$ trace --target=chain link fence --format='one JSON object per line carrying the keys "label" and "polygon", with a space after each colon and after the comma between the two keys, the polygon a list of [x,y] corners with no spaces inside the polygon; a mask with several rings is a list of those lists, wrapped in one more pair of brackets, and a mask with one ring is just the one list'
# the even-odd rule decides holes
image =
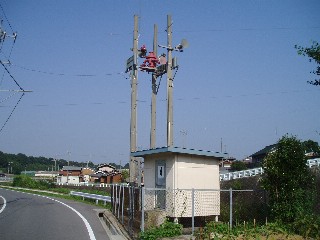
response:
{"label": "chain link fence", "polygon": [[133,239],[137,239],[139,234],[141,230],[141,196],[142,196],[141,192],[142,188],[128,185],[113,185],[111,189],[111,196],[112,212],[117,219],[122,224],[129,234]]}
{"label": "chain link fence", "polygon": [[259,190],[235,190],[231,188],[224,190],[218,189],[214,190],[202,189],[172,189],[150,188],[140,188],[132,186],[114,186],[112,189],[112,209],[113,213],[124,226],[133,239],[137,239],[140,232],[161,224],[167,219],[178,222],[183,225],[184,228],[188,228],[192,235],[197,227],[204,227],[209,221],[221,221],[227,223],[232,227],[236,222],[254,222],[265,222],[267,215],[267,197],[265,191]]}

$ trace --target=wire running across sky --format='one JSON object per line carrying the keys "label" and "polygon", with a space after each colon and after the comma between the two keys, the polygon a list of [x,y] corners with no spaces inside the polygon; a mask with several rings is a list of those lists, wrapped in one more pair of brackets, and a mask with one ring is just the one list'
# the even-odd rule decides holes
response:
{"label": "wire running across sky", "polygon": [[0,93],[1,92],[12,92],[12,94],[8,96],[1,100],[0,98],[0,103],[1,103],[13,97],[13,96],[18,93],[22,93],[21,94],[19,98],[13,107],[11,111],[6,119],[0,129],[0,134],[4,128],[7,124],[17,107],[21,101],[21,100],[25,94],[25,92],[30,92],[25,90],[24,90],[7,67],[6,68],[7,61],[10,65],[10,59],[16,39],[17,35],[13,30],[12,26],[8,19],[2,6],[0,2],[0,7],[3,15],[12,32],[13,32],[12,35],[8,35],[4,29],[2,24],[4,20],[0,19],[1,23],[0,28],[0,34],[1,48],[0,50],[1,54],[5,56],[3,52],[4,42],[7,37],[13,38],[13,42],[10,48],[9,54],[5,62],[1,60],[0,59],[0,63],[4,69],[4,73],[2,74],[1,83],[0,81],[0,86],[1,88],[4,81],[5,74],[6,76],[7,74],[10,78],[15,84],[19,89],[17,90],[1,89]]}
{"label": "wire running across sky", "polygon": [[[11,64],[11,66],[15,67],[28,71],[35,72],[37,73],[50,75],[74,77],[97,77],[102,76],[102,75],[96,74],[85,73],[73,74],[57,72],[52,72],[40,70],[32,68],[28,68],[23,66],[20,66],[15,64]],[[123,72],[115,72],[113,73],[107,73],[103,74],[103,75],[104,76],[108,76],[121,75],[125,73]]]}
{"label": "wire running across sky", "polygon": [[[0,129],[14,107],[14,112],[0,135],[0,145],[3,152],[52,157],[58,153],[72,151],[75,161],[86,161],[89,157],[84,154],[92,153],[94,163],[107,160],[124,162],[129,159],[131,74],[125,72],[127,60],[132,56],[132,45],[134,29],[134,15],[139,15],[139,47],[144,43],[148,50],[152,50],[154,24],[158,25],[158,44],[165,45],[167,40],[166,23],[167,13],[172,15],[173,46],[186,39],[190,42],[190,47],[182,54],[175,52],[179,65],[179,70],[174,81],[173,100],[174,122],[176,131],[177,145],[181,144],[188,148],[219,151],[221,137],[226,142],[230,155],[240,159],[276,141],[281,134],[289,133],[319,141],[319,135],[311,132],[319,129],[318,116],[319,89],[311,86],[306,82],[309,78],[310,64],[307,59],[298,55],[294,45],[309,46],[310,41],[319,39],[320,29],[318,9],[320,4],[318,0],[302,1],[234,1],[222,2],[205,0],[198,4],[186,0],[182,6],[179,2],[166,0],[161,4],[138,0],[128,1],[125,5],[120,1],[94,1],[78,4],[76,0],[47,2],[39,1],[18,1],[2,0],[0,8],[0,16],[3,20],[3,26],[10,33],[17,29],[19,34],[12,53],[10,66],[5,63],[9,56],[12,38],[6,39],[0,52],[0,59],[12,76],[0,65],[0,79],[4,75],[2,88],[8,92],[0,92]],[[152,89],[152,76],[138,71],[137,100],[137,145],[142,149],[149,147],[150,121],[150,108]],[[165,146],[166,140],[167,79],[165,74],[160,85],[157,79],[157,147]],[[179,141],[180,129],[188,132],[188,141]],[[19,88],[32,89],[35,93],[28,95]],[[23,93],[26,97],[16,104]],[[157,55],[166,50],[157,49]],[[125,154],[119,158],[119,152]],[[108,156],[103,160],[102,155]]]}

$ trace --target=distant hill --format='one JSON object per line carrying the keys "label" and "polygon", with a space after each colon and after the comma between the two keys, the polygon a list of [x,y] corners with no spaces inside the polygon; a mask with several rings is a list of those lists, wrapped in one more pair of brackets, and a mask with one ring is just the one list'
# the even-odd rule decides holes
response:
{"label": "distant hill", "polygon": [[[4,153],[0,150],[0,172],[7,173],[9,172],[15,174],[19,174],[23,171],[46,171],[44,170],[50,171],[55,170],[55,162],[53,158],[27,156],[21,153],[17,154],[12,154]],[[64,166],[68,165],[68,161],[63,159],[58,159],[56,162],[56,170],[60,169]],[[70,161],[69,165],[73,166],[86,167],[88,162],[82,162]],[[123,167],[114,163],[108,163],[111,165],[117,168],[117,169],[122,168],[128,168],[127,164]],[[96,169],[98,165],[97,165],[89,161],[88,167]]]}

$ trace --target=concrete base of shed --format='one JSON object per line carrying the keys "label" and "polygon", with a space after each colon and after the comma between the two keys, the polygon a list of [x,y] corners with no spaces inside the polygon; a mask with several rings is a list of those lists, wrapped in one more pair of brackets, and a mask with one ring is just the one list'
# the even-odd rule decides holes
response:
{"label": "concrete base of shed", "polygon": [[166,211],[156,209],[158,210],[148,210],[144,212],[144,216],[145,218],[144,222],[145,224],[144,229],[146,230],[151,228],[152,227],[157,227],[161,225],[161,224],[165,222],[166,218]]}

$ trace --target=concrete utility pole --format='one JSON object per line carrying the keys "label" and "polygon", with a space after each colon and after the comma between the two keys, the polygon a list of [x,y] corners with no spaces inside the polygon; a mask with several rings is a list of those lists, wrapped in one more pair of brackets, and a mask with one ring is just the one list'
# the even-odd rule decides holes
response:
{"label": "concrete utility pole", "polygon": [[167,18],[167,145],[168,147],[173,146],[173,95],[173,88],[172,69],[172,50],[173,52],[172,43],[172,26],[171,15],[168,15]]}
{"label": "concrete utility pole", "polygon": [[[151,123],[150,142],[150,149],[152,149],[156,148],[156,101],[157,89],[157,85],[156,83],[157,77],[156,73],[153,73],[152,76],[152,90],[151,109]],[[158,29],[156,23],[154,26],[154,30],[153,49],[155,56],[157,56],[157,49],[158,45],[157,40],[157,35]]]}
{"label": "concrete utility pole", "polygon": [[10,166],[11,168],[11,174],[12,172],[12,166],[13,162],[8,162],[8,174],[10,174]]}
{"label": "concrete utility pole", "polygon": [[[137,67],[138,45],[138,17],[136,14],[134,17],[134,24],[133,45],[133,66],[131,72],[131,112],[130,133],[130,149],[131,153],[136,151],[137,141],[137,88],[137,84],[138,72]],[[130,171],[130,182],[135,182],[137,174],[137,166],[135,157],[130,157],[129,169]]]}
{"label": "concrete utility pole", "polygon": [[57,171],[56,166],[57,158],[54,158],[56,159],[51,160],[55,162],[55,169],[54,167],[55,171]]}

